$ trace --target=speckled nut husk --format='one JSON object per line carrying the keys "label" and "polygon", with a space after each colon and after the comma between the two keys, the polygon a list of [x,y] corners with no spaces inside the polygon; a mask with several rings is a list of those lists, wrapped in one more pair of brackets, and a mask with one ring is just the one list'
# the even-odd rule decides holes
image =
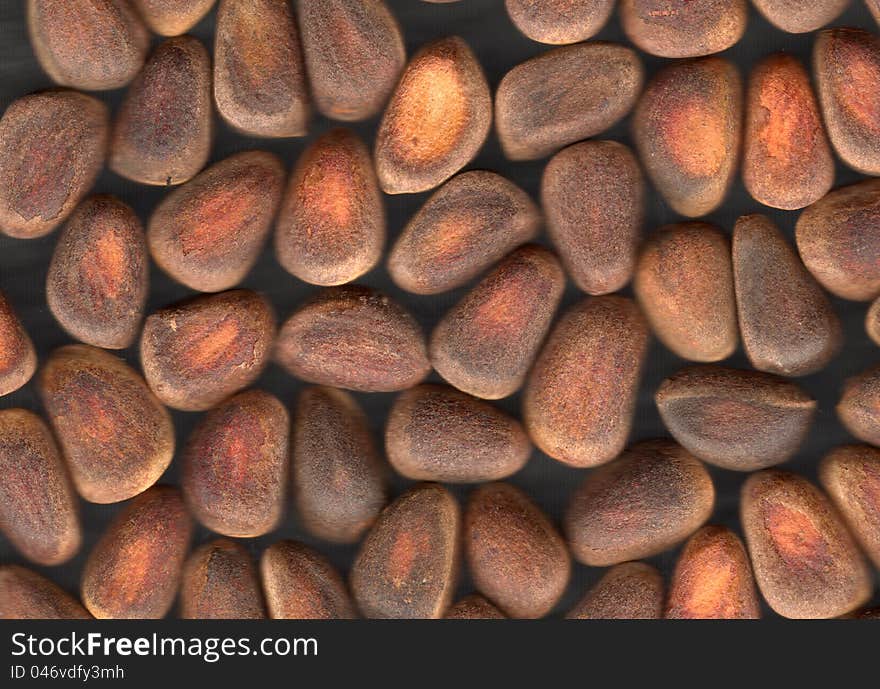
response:
{"label": "speckled nut husk", "polygon": [[866,313],[865,322],[865,329],[869,337],[875,344],[880,345],[880,298],[877,298],[871,305]]}
{"label": "speckled nut husk", "polygon": [[724,526],[705,526],[690,538],[679,555],[669,589],[664,616],[669,619],[760,619],[760,606],[749,560],[744,545],[737,535]]}
{"label": "speckled nut husk", "polygon": [[149,33],[137,13],[127,0],[27,0],[27,17],[30,41],[40,65],[53,81],[61,85],[84,90],[106,90],[122,87],[132,80],[142,67],[149,45]]}
{"label": "speckled nut husk", "polygon": [[275,360],[290,373],[307,382],[366,392],[387,392],[407,389],[422,381],[430,370],[423,331],[410,314],[386,296],[366,287],[351,285],[343,287],[325,288],[295,311],[282,326],[276,345]]}
{"label": "speckled nut husk", "polygon": [[[864,0],[867,6],[872,15],[880,26],[880,0]],[[877,609],[880,610],[880,608]]]}
{"label": "speckled nut husk", "polygon": [[864,445],[846,445],[834,449],[823,458],[819,466],[819,480],[849,527],[850,531],[876,567],[880,568],[880,450]]}
{"label": "speckled nut husk", "polygon": [[506,617],[501,611],[482,596],[478,594],[472,594],[463,598],[451,606],[446,612],[444,619],[505,619]]}
{"label": "speckled nut husk", "polygon": [[163,36],[175,36],[185,33],[199,22],[211,9],[216,0],[133,0],[141,14],[153,32]]}
{"label": "speckled nut husk", "polygon": [[700,222],[687,222],[666,226],[651,234],[644,244],[635,270],[634,291],[653,331],[665,346],[684,359],[703,362],[713,362],[727,358],[736,350],[738,343],[737,313],[731,257],[730,241],[725,233],[714,225]]}
{"label": "speckled nut husk", "polygon": [[660,386],[655,396],[656,404],[665,425],[675,439],[691,452],[705,461],[723,468],[739,471],[752,471],[784,462],[796,452],[806,437],[817,409],[817,402],[794,383],[766,373],[715,366],[690,366],[666,379]]}
{"label": "speckled nut husk", "polygon": [[352,593],[363,615],[368,618],[440,618],[449,606],[458,580],[460,561],[460,513],[455,498],[439,484],[419,484],[398,498],[383,511],[363,542],[352,568],[350,578]]}
{"label": "speckled nut husk", "polygon": [[148,225],[147,238],[152,256],[161,269],[177,281],[195,290],[206,292],[217,292],[234,287],[242,281],[256,263],[272,225],[283,191],[285,172],[281,161],[271,153],[259,151],[246,151],[231,156],[205,170],[188,183],[170,193],[155,207]]}
{"label": "speckled nut husk", "polygon": [[220,0],[217,16],[214,50],[214,97],[218,113],[230,127],[243,134],[264,137],[292,137],[305,135],[311,109],[301,45],[292,8],[287,0]]}
{"label": "speckled nut husk", "polygon": [[805,33],[814,31],[836,19],[846,8],[851,0],[753,0],[753,3],[759,12],[772,24],[783,31],[791,33]]}
{"label": "speckled nut husk", "polygon": [[249,386],[258,378],[269,361],[276,330],[273,308],[264,296],[248,290],[233,290],[213,295],[202,296],[161,309],[146,319],[140,343],[140,356],[145,379],[159,399],[172,408],[188,411],[199,411],[209,409],[230,395]]}
{"label": "speckled nut husk", "polygon": [[625,145],[611,141],[588,141],[571,146],[556,154],[546,166],[541,183],[542,204],[547,218],[547,230],[568,272],[579,288],[588,293],[596,295],[614,292],[626,285],[632,276],[644,217],[645,186],[640,166],[632,152]]}
{"label": "speckled nut husk", "polygon": [[880,366],[874,366],[861,373],[846,379],[844,383],[841,398],[836,408],[838,417],[841,422],[851,434],[863,441],[873,445],[880,446],[880,391]]}
{"label": "speckled nut husk", "polygon": [[721,58],[710,57],[673,63],[657,73],[649,83],[636,107],[632,122],[634,141],[649,175],[663,198],[676,212],[689,217],[699,217],[716,209],[724,200],[737,171],[741,142],[742,118],[742,88],[740,76],[735,65]]}
{"label": "speckled nut husk", "polygon": [[363,141],[350,129],[335,129],[321,136],[305,150],[299,159],[289,181],[279,214],[275,236],[275,251],[279,262],[288,272],[308,283],[325,286],[338,285],[353,281],[372,269],[380,260],[385,241],[386,221],[383,202],[369,152]]}
{"label": "speckled nut husk", "polygon": [[12,237],[27,239],[45,236],[65,220],[91,188],[102,168],[107,149],[108,135],[108,109],[100,100],[73,91],[57,90],[25,96],[16,100],[6,109],[0,122],[0,231]]}
{"label": "speckled nut husk", "polygon": [[638,443],[623,453],[619,459],[590,473],[582,485],[572,495],[565,517],[565,528],[570,549],[577,560],[590,566],[606,566],[651,556],[668,549],[694,533],[710,516],[714,507],[715,491],[710,475],[701,462],[680,446],[670,440],[655,440]]}
{"label": "speckled nut husk", "polygon": [[561,45],[576,43],[587,39],[598,33],[608,21],[614,8],[615,0],[542,0],[538,3],[533,0],[504,0],[508,15],[519,31],[532,40],[546,44]]}
{"label": "speckled nut husk", "polygon": [[477,589],[500,607],[508,615],[515,618],[539,618],[550,612],[564,592],[571,574],[571,559],[564,541],[550,520],[528,495],[508,483],[494,483],[480,486],[471,493],[464,515],[463,541],[470,574]]}
{"label": "speckled nut husk", "polygon": [[455,483],[479,483],[505,478],[519,471],[528,461],[532,447],[527,435],[518,421],[489,403],[444,385],[424,384],[401,393],[395,400],[389,412],[385,433],[385,445],[388,459],[397,472],[409,479]]}
{"label": "speckled nut husk", "polygon": [[748,5],[746,0],[621,0],[620,13],[622,27],[628,38],[638,47],[649,54],[669,58],[684,58],[705,56],[723,51],[739,42],[745,31],[748,19]]}
{"label": "speckled nut husk", "polygon": [[796,58],[784,53],[776,53],[765,58],[754,67],[749,78],[746,100],[743,165],[742,175],[745,186],[754,199],[767,206],[788,210],[803,208],[823,197],[832,187],[835,175],[834,160],[808,73]]}
{"label": "speckled nut husk", "polygon": [[657,619],[662,618],[664,594],[663,577],[657,569],[645,563],[639,562],[628,562],[611,567],[601,578],[566,615],[566,619]]}
{"label": "speckled nut husk", "polygon": [[132,209],[113,196],[91,196],[80,204],[59,236],[52,257],[46,280],[46,299],[50,310],[63,329],[75,338],[88,344],[109,349],[124,349],[136,339],[143,317],[149,289],[149,257],[141,223]]}
{"label": "speckled nut husk", "polygon": [[554,49],[527,60],[509,71],[498,85],[495,106],[496,126],[504,153],[509,160],[533,160],[542,158],[567,145],[603,132],[630,112],[642,87],[644,76],[641,61],[634,51],[622,45],[603,42],[590,42]]}
{"label": "speckled nut husk", "polygon": [[575,467],[592,467],[610,461],[623,449],[630,431],[641,371],[649,337],[647,324],[633,300],[618,296],[604,296],[584,299],[564,312],[552,331],[532,369],[523,394],[523,417],[525,426],[534,444],[553,458]]}
{"label": "speckled nut husk", "polygon": [[508,180],[492,172],[470,171],[456,176],[430,197],[409,222],[394,244],[388,259],[388,270],[396,285],[408,291],[419,294],[437,294],[463,285],[500,259],[511,250],[535,237],[540,229],[541,213],[527,193]]}
{"label": "speckled nut husk", "polygon": [[527,245],[511,253],[455,306],[444,315],[433,331],[430,342],[431,361],[438,373],[455,387],[474,396],[489,399],[497,399],[508,396],[520,388],[550,326],[565,287],[565,275],[559,262],[551,251],[536,245]]}
{"label": "speckled nut husk", "polygon": [[209,158],[213,131],[211,92],[211,70],[210,57],[202,44],[193,37],[184,36],[166,40],[154,50],[138,77],[132,83],[117,113],[111,138],[108,165],[116,174],[140,183],[154,185],[177,185],[189,180],[203,168]]}
{"label": "speckled nut husk", "polygon": [[39,374],[38,389],[46,413],[61,447],[75,487],[84,499],[97,503],[113,503],[131,498],[154,484],[170,464],[174,450],[174,430],[170,416],[136,371],[114,355],[88,345],[70,345],[54,350]]}
{"label": "speckled nut husk", "polygon": [[466,42],[457,36],[432,42],[421,48],[412,58],[401,77],[383,115],[376,137],[375,152],[375,166],[382,189],[388,194],[417,193],[435,188],[452,176],[474,158],[487,138],[492,120],[492,96],[482,68]]}
{"label": "speckled nut husk", "polygon": [[72,557],[79,548],[82,537],[75,495],[59,450],[49,429],[39,417],[25,409],[5,409],[0,412],[0,529],[11,544],[30,561],[43,565],[58,565]]}
{"label": "speckled nut husk", "polygon": [[302,544],[292,541],[280,541],[267,548],[260,561],[260,571],[270,618],[277,619],[351,619],[356,618],[356,612],[344,582],[336,570],[322,555]]}
{"label": "speckled nut husk", "polygon": [[179,492],[172,486],[156,486],[131,501],[112,521],[91,552],[85,564],[82,577],[82,599],[87,609],[97,618],[130,619],[156,619],[164,617],[172,607],[178,588],[192,532],[192,523]]}
{"label": "speckled nut husk", "polygon": [[217,539],[198,548],[189,557],[184,567],[180,591],[180,617],[184,619],[262,619],[266,617],[260,583],[255,566],[248,551],[241,544],[225,539]]}
{"label": "speckled nut husk", "polygon": [[880,294],[880,179],[870,179],[836,189],[803,211],[796,224],[796,240],[801,259],[809,271],[827,290],[842,298],[860,301],[872,300]]}
{"label": "speckled nut husk", "polygon": [[763,596],[772,609],[784,617],[802,619],[836,617],[860,607],[871,597],[872,576],[864,560],[839,516],[824,494],[804,478],[786,472],[768,470],[752,474],[743,484],[741,498],[741,520],[756,579]]}
{"label": "speckled nut husk", "polygon": [[37,365],[37,358],[33,343],[4,293],[0,290],[0,397],[9,394],[20,388],[28,382],[35,372]]}
{"label": "speckled nut husk", "polygon": [[789,376],[802,376],[821,370],[840,350],[843,338],[841,324],[826,294],[804,267],[795,251],[768,217],[761,215],[749,215],[738,218],[733,233],[733,263],[740,331],[745,351],[753,367],[759,370]]}
{"label": "speckled nut husk", "polygon": [[92,619],[90,615],[75,598],[48,579],[26,568],[16,565],[9,564],[0,566],[0,619],[17,620],[82,619]]}
{"label": "speckled nut husk", "polygon": [[182,453],[181,487],[189,508],[196,519],[214,532],[228,536],[244,538],[260,536],[274,529],[282,518],[288,482],[289,434],[289,416],[283,404],[271,394],[258,390],[249,390],[235,395],[208,412],[200,421],[189,437]]}
{"label": "speckled nut husk", "polygon": [[814,46],[813,65],[819,99],[830,139],[839,157],[851,168],[868,175],[880,175],[880,38],[864,30],[851,28],[838,28],[823,31],[818,34]]}
{"label": "speckled nut husk", "polygon": [[384,0],[322,0],[318,2],[306,0],[296,2],[310,87],[318,109],[326,116],[337,120],[354,121],[371,118],[379,112],[395,86],[406,61],[405,45],[399,25]]}
{"label": "speckled nut husk", "polygon": [[309,387],[300,393],[293,422],[291,467],[293,496],[300,522],[309,533],[326,540],[339,543],[355,543],[373,523],[386,502],[386,469],[373,440],[366,415],[351,394],[329,387]]}

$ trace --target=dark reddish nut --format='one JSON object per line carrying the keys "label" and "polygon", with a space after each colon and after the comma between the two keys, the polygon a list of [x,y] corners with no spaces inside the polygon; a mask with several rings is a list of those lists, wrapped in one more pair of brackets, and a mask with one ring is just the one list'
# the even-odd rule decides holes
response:
{"label": "dark reddish nut", "polygon": [[741,520],[756,580],[764,598],[773,610],[785,617],[801,619],[836,617],[860,607],[870,598],[873,586],[871,573],[841,519],[824,494],[804,478],[786,472],[769,470],[752,474],[743,484],[741,498]]}
{"label": "dark reddish nut", "polygon": [[297,2],[297,8],[310,87],[318,109],[326,116],[337,120],[352,121],[368,119],[379,112],[394,88],[406,61],[406,51],[400,27],[384,0],[323,0],[319,2]]}
{"label": "dark reddish nut", "polygon": [[214,50],[214,96],[218,113],[230,127],[246,135],[266,137],[292,137],[306,135],[311,108],[305,73],[305,66],[294,14],[289,2],[276,0],[220,0],[217,16]]}
{"label": "dark reddish nut", "polygon": [[336,570],[323,556],[304,545],[293,541],[280,541],[266,549],[260,561],[260,571],[270,617],[274,619],[352,619],[356,617],[356,612],[344,582]]}
{"label": "dark reddish nut", "polygon": [[644,215],[645,186],[640,166],[629,148],[614,141],[589,141],[571,146],[556,154],[546,166],[541,185],[542,204],[546,215],[548,232],[568,272],[579,288],[588,293],[596,295],[614,292],[626,286],[633,274]]}
{"label": "dark reddish nut", "polygon": [[210,10],[216,0],[134,0],[141,15],[154,32],[163,36],[176,36],[184,33],[197,24]]}
{"label": "dark reddish nut", "polygon": [[75,495],[59,450],[48,427],[37,415],[23,409],[5,409],[0,412],[0,528],[8,540],[28,559],[41,565],[57,565],[70,559],[77,551],[81,543],[81,532]]}
{"label": "dark reddish nut", "polygon": [[867,556],[880,568],[880,450],[862,445],[848,445],[836,448],[823,458],[819,466],[819,480],[849,527],[850,531],[859,543]]}
{"label": "dark reddish nut", "polygon": [[532,369],[524,390],[523,409],[524,424],[533,442],[543,451],[555,459],[575,467],[592,467],[610,461],[622,450],[630,431],[642,366],[648,342],[648,328],[634,301],[620,296],[604,296],[585,299],[564,312],[552,331]]}
{"label": "dark reddish nut", "polygon": [[293,425],[292,472],[293,497],[301,523],[312,534],[323,539],[340,543],[355,543],[373,523],[386,502],[386,470],[372,437],[366,415],[351,395],[341,390],[327,387],[309,387],[300,394]]}
{"label": "dark reddish nut", "polygon": [[535,237],[540,229],[541,219],[540,211],[528,195],[516,185],[495,173],[483,171],[470,171],[458,175],[433,194],[407,225],[392,248],[388,261],[388,270],[395,283],[405,290],[419,294],[437,294],[463,285],[500,259],[511,250]]}
{"label": "dark reddish nut", "polygon": [[112,196],[92,196],[79,205],[58,238],[46,278],[46,296],[48,305],[57,322],[73,337],[88,344],[109,349],[127,348],[137,337],[143,317],[149,289],[149,256],[141,222],[131,208]]}
{"label": "dark reddish nut", "polygon": [[352,285],[324,289],[294,312],[283,325],[277,341],[275,359],[291,374],[307,382],[367,392],[387,392],[407,389],[422,381],[430,369],[423,332],[411,315],[387,297],[367,287]]}
{"label": "dark reddish nut", "polygon": [[371,270],[381,258],[386,232],[385,210],[369,151],[361,139],[349,129],[335,129],[321,136],[302,154],[290,178],[278,218],[275,236],[275,251],[281,265],[290,273],[308,283],[326,286],[343,284],[356,279]]}
{"label": "dark reddish nut", "polygon": [[482,68],[466,42],[457,36],[430,42],[414,55],[401,77],[383,115],[376,137],[375,152],[375,166],[382,189],[388,194],[417,193],[435,188],[452,176],[474,158],[487,138],[492,122],[492,97]]}
{"label": "dark reddish nut", "polygon": [[166,40],[154,50],[138,77],[133,81],[117,113],[110,144],[108,167],[121,176],[146,185],[178,185],[195,176],[204,166],[209,158],[213,131],[211,92],[211,70],[210,57],[202,44],[193,37],[184,36]]}
{"label": "dark reddish nut", "polygon": [[179,492],[172,486],[156,486],[138,496],[116,515],[89,555],[82,575],[82,599],[87,609],[97,618],[132,619],[156,619],[164,617],[172,607],[178,588],[192,532],[192,523]]}
{"label": "dark reddish nut", "polygon": [[740,76],[735,65],[721,58],[711,57],[673,63],[656,74],[646,88],[635,110],[633,118],[633,137],[646,170],[663,198],[676,212],[689,217],[696,217],[711,213],[724,201],[736,173],[741,143],[742,117],[742,88]]}
{"label": "dark reddish nut", "polygon": [[70,345],[54,350],[40,372],[38,390],[48,417],[61,447],[77,491],[86,500],[97,503],[113,503],[131,498],[153,485],[170,465],[174,450],[174,428],[169,414],[149,389],[140,375],[119,358],[100,349],[84,345]]}
{"label": "dark reddish nut", "polygon": [[622,28],[630,40],[638,47],[647,53],[665,58],[684,58],[705,56],[723,51],[738,43],[744,34],[748,19],[748,5],[746,0],[622,0],[620,7]]}
{"label": "dark reddish nut", "polygon": [[80,619],[92,619],[90,615],[75,598],[48,579],[28,569],[15,565],[8,564],[0,566],[0,619],[17,620]]}
{"label": "dark reddish nut", "polygon": [[438,373],[455,387],[474,396],[489,399],[497,399],[508,396],[520,388],[550,326],[565,287],[565,275],[556,257],[547,249],[534,245],[527,245],[511,253],[469,293],[440,320],[433,332],[430,343],[431,362]]}
{"label": "dark reddish nut", "polygon": [[35,372],[37,365],[37,358],[33,343],[4,293],[0,290],[0,396],[6,395],[20,388],[28,382]]}
{"label": "dark reddish nut", "polygon": [[197,411],[209,409],[227,397],[249,386],[258,378],[269,361],[276,328],[274,312],[268,301],[263,296],[248,290],[233,290],[213,295],[201,296],[157,311],[146,319],[140,343],[141,362],[146,380],[155,394],[168,406],[187,411]]}
{"label": "dark reddish nut", "polygon": [[874,366],[859,374],[845,380],[841,397],[836,409],[838,417],[847,430],[857,438],[870,444],[880,446],[880,379],[880,366]]}
{"label": "dark reddish nut", "polygon": [[[880,607],[875,607],[873,608],[864,609],[852,615],[853,619],[872,620],[880,620]],[[880,20],[877,21],[880,23]]]}
{"label": "dark reddish nut", "polygon": [[505,619],[506,617],[502,612],[482,596],[476,594],[472,594],[463,598],[451,606],[446,612],[444,619]]}
{"label": "dark reddish nut", "polygon": [[450,604],[458,578],[460,561],[459,543],[460,513],[454,497],[439,484],[420,484],[398,498],[383,511],[362,544],[351,571],[350,580],[353,595],[363,615],[368,618],[441,618]]}
{"label": "dark reddish nut", "polygon": [[149,45],[149,33],[139,17],[127,0],[27,0],[27,16],[30,39],[35,54],[45,72],[58,84],[84,90],[106,90],[122,87],[132,80],[142,67]]}
{"label": "dark reddish nut", "polygon": [[602,42],[591,42],[551,50],[528,60],[510,70],[499,83],[495,105],[496,127],[506,158],[513,160],[535,160],[546,156],[567,145],[596,135],[609,128],[629,113],[638,97],[644,78],[641,61],[633,50],[625,46]]}
{"label": "dark reddish nut", "polygon": [[800,209],[822,198],[832,187],[835,175],[834,160],[808,73],[797,59],[784,53],[777,53],[762,60],[751,72],[747,91],[744,134],[743,181],[753,198],[767,206],[789,210]]}
{"label": "dark reddish nut", "polygon": [[813,0],[753,0],[754,5],[763,16],[772,24],[783,31],[791,33],[805,33],[816,30],[837,18],[846,8],[851,0],[824,0],[820,2]]}
{"label": "dark reddish nut", "polygon": [[469,571],[477,589],[500,607],[508,615],[515,618],[539,618],[550,612],[564,592],[571,574],[571,559],[564,540],[545,514],[524,492],[507,483],[494,483],[478,487],[471,495],[464,513],[463,538]]}
{"label": "dark reddish nut", "polygon": [[693,535],[688,541],[680,553],[670,585],[664,617],[672,619],[760,619],[760,605],[756,591],[750,563],[744,545],[737,535],[724,526],[706,526]]}
{"label": "dark reddish nut", "polygon": [[612,567],[604,575],[566,615],[567,619],[657,619],[662,618],[664,594],[664,585],[662,576],[656,568],[641,562],[627,562]]}
{"label": "dark reddish nut", "polygon": [[701,462],[675,443],[666,439],[638,443],[623,453],[619,459],[592,472],[572,496],[564,519],[569,546],[576,560],[591,566],[606,566],[654,555],[670,548],[694,533],[710,516],[714,506],[715,492],[710,475]]}
{"label": "dark reddish nut", "polygon": [[868,335],[875,344],[880,345],[880,299],[876,299],[871,305],[866,313],[865,324],[865,328]]}
{"label": "dark reddish nut", "polygon": [[796,224],[796,240],[801,259],[809,271],[827,290],[842,298],[860,301],[872,300],[880,294],[880,179],[870,179],[834,190],[802,212]]}
{"label": "dark reddish nut", "polygon": [[184,619],[262,619],[266,617],[261,587],[256,568],[247,550],[239,543],[223,539],[218,539],[200,547],[191,554],[184,567],[180,592],[180,617]]}
{"label": "dark reddish nut", "polygon": [[214,532],[228,536],[245,538],[260,536],[274,529],[282,518],[288,478],[289,438],[289,415],[281,402],[271,394],[258,390],[251,390],[234,395],[207,413],[193,431],[183,449],[181,486],[189,508],[196,519]]}
{"label": "dark reddish nut", "polygon": [[837,28],[819,32],[814,45],[813,65],[819,99],[830,139],[839,157],[850,167],[865,174],[880,175],[880,38],[864,30],[851,28]]}
{"label": "dark reddish nut", "polygon": [[715,366],[691,366],[664,380],[654,397],[665,426],[674,438],[692,453],[711,464],[736,471],[752,471],[784,462],[796,452],[808,433],[817,408],[817,402],[794,383],[766,373]]}
{"label": "dark reddish nut", "polygon": [[727,235],[714,225],[700,222],[685,222],[664,227],[650,235],[643,246],[635,271],[634,291],[653,331],[666,347],[683,358],[703,362],[719,361],[733,354],[738,344],[737,316],[730,243]]}
{"label": "dark reddish nut", "polygon": [[822,370],[840,350],[843,338],[841,324],[826,294],[804,267],[795,251],[770,219],[762,215],[749,215],[737,219],[733,235],[733,263],[740,331],[745,351],[753,367],[759,370],[789,376],[800,376]]}
{"label": "dark reddish nut", "polygon": [[282,197],[285,172],[280,160],[273,154],[260,151],[248,151],[233,155],[203,171],[190,182],[167,195],[154,210],[148,225],[147,238],[153,258],[162,270],[179,282],[197,291],[216,292],[231,288],[240,283],[256,263],[270,230]]}
{"label": "dark reddish nut", "polygon": [[398,395],[389,413],[385,433],[386,452],[391,465],[402,475],[411,479],[455,483],[480,483],[508,477],[521,469],[529,459],[532,447],[527,435],[518,421],[487,402],[477,399],[450,387],[426,383]]}
{"label": "dark reddish nut", "polygon": [[547,44],[562,45],[580,42],[589,38],[599,32],[609,19],[614,8],[614,0],[543,0],[539,3],[532,0],[505,0],[505,5],[510,18],[519,31],[532,40]]}
{"label": "dark reddish nut", "polygon": [[8,107],[0,120],[0,231],[12,237],[28,239],[44,236],[53,230],[66,219],[91,188],[102,168],[106,154],[109,128],[107,107],[95,98],[72,91],[48,91],[19,98]]}

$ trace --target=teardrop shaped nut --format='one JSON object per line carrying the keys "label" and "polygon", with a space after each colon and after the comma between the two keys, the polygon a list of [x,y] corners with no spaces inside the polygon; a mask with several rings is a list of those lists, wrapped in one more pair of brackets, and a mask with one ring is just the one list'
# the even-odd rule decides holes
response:
{"label": "teardrop shaped nut", "polygon": [[196,25],[211,9],[216,0],[134,0],[140,13],[153,32],[163,36],[176,36],[185,33]]}
{"label": "teardrop shaped nut", "polygon": [[375,166],[382,189],[389,194],[415,193],[433,189],[451,177],[474,158],[487,138],[492,120],[492,96],[482,68],[466,42],[457,36],[435,41],[421,48],[412,58],[402,75],[383,115],[376,138],[375,151]]}
{"label": "teardrop shaped nut", "polygon": [[170,464],[174,451],[174,430],[170,416],[137,372],[117,357],[100,349],[85,345],[70,345],[54,350],[39,373],[38,390],[48,418],[61,447],[77,491],[86,500],[97,503],[114,503],[136,496],[154,484]]}
{"label": "teardrop shaped nut", "polygon": [[664,424],[675,439],[696,456],[716,466],[737,471],[752,471],[784,462],[796,452],[806,437],[817,409],[817,402],[794,383],[766,373],[715,366],[691,366],[664,380],[656,393],[655,400]]}
{"label": "teardrop shaped nut", "polygon": [[368,618],[392,618],[413,619],[442,617],[451,602],[458,578],[460,559],[460,513],[455,498],[442,486],[435,484],[419,484],[398,498],[383,511],[362,544],[351,571],[350,582],[353,595],[363,615]]}
{"label": "teardrop shaped nut", "polygon": [[665,593],[662,574],[654,567],[642,562],[626,562],[610,568],[602,577],[566,615],[567,619],[658,619],[662,617]]}
{"label": "teardrop shaped nut", "polygon": [[566,310],[556,324],[531,370],[523,395],[523,418],[525,427],[536,446],[555,459],[575,467],[592,467],[610,461],[623,449],[630,431],[642,366],[648,342],[647,325],[634,301],[620,296],[604,296],[585,299]]}
{"label": "teardrop shaped nut", "polygon": [[444,619],[506,619],[506,616],[496,607],[482,596],[478,594],[472,594],[465,597],[454,604],[447,610]]}
{"label": "teardrop shaped nut", "polygon": [[149,288],[149,256],[140,220],[131,208],[113,196],[91,196],[80,204],[59,236],[53,253],[46,280],[46,299],[52,314],[65,331],[84,343],[109,349],[124,349],[131,345],[137,337],[144,314]]}
{"label": "teardrop shaped nut", "polygon": [[544,0],[538,3],[531,0],[505,0],[505,7],[510,18],[519,31],[532,40],[545,44],[562,45],[581,42],[598,33],[608,21],[614,9],[614,0]]}
{"label": "teardrop shaped nut", "polygon": [[37,368],[37,358],[33,343],[7,297],[0,290],[0,397],[11,393],[20,388],[30,380]]}
{"label": "teardrop shaped nut", "polygon": [[842,394],[836,408],[838,418],[850,433],[860,440],[880,447],[880,415],[877,411],[880,406],[880,366],[874,366],[844,381]]}
{"label": "teardrop shaped nut", "polygon": [[180,593],[180,617],[184,619],[262,619],[266,617],[260,583],[255,566],[248,551],[241,544],[225,539],[217,539],[196,549],[187,560],[183,572]]}
{"label": "teardrop shaped nut", "polygon": [[849,0],[825,0],[819,3],[812,0],[753,0],[756,9],[772,24],[783,31],[791,33],[805,33],[814,31],[833,21],[843,12],[849,3]]}
{"label": "teardrop shaped nut", "polygon": [[28,569],[17,565],[8,564],[0,566],[0,619],[17,620],[82,619],[91,619],[91,616],[75,598],[48,579]]}
{"label": "teardrop shaped nut", "polygon": [[603,42],[588,42],[581,44],[554,49],[530,59],[511,69],[501,80],[496,94],[495,113],[497,130],[505,156],[511,160],[534,160],[545,157],[564,146],[600,134],[627,115],[635,103],[643,84],[644,76],[642,64],[636,53],[626,46]]}

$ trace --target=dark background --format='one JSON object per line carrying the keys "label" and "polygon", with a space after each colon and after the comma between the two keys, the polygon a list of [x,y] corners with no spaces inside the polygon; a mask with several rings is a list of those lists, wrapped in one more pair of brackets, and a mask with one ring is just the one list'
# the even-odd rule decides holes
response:
{"label": "dark background", "polygon": [[[502,0],[464,0],[450,4],[432,4],[415,0],[386,0],[402,26],[409,56],[427,41],[456,33],[467,40],[482,63],[493,91],[506,72],[519,63],[551,48],[523,37],[507,17]],[[817,461],[832,447],[853,440],[836,420],[834,409],[844,379],[880,361],[880,350],[866,337],[862,323],[868,304],[831,299],[842,320],[846,339],[842,352],[825,370],[797,381],[820,402],[812,431],[801,450],[785,467],[815,479]],[[72,341],[54,320],[46,305],[44,290],[46,273],[58,231],[38,240],[16,240],[0,234],[0,288],[7,294],[35,343],[41,361],[56,347]],[[0,0],[0,104],[4,110],[15,98],[53,85],[36,62],[28,41],[23,0]],[[529,464],[509,481],[526,490],[558,524],[571,492],[585,476],[587,471],[569,468],[535,451]],[[770,52],[785,50],[809,65],[813,35],[791,35],[776,29],[751,8],[745,39],[722,55],[736,62],[745,79],[753,64]],[[53,568],[29,565],[0,535],[0,560],[34,567],[73,593],[77,591],[83,562],[95,541],[121,506],[81,503],[85,542],[75,559]],[[655,341],[651,345],[642,380],[631,440],[667,436],[653,402],[653,393],[663,379],[686,364]],[[301,282],[282,270],[269,245],[242,286],[266,293],[282,319],[318,288]],[[289,170],[309,141],[338,124],[316,114],[306,138],[273,140],[251,139],[232,132],[218,119],[212,163],[244,149],[259,148],[279,154]],[[470,286],[432,297],[420,297],[396,288],[382,264],[358,281],[380,289],[410,310],[427,332],[449,307],[458,301]],[[263,537],[243,541],[257,558],[267,545],[281,538],[299,539],[324,553],[346,576],[357,547],[333,545],[311,537],[301,528],[289,504],[286,518],[279,529]],[[468,167],[499,171],[539,199],[539,181],[546,161],[507,162],[493,132],[477,158]],[[793,243],[793,227],[799,213],[765,208],[750,198],[738,177],[723,207],[705,218],[729,232],[738,216],[761,211],[774,219]],[[132,206],[144,223],[167,190],[132,183],[104,169],[93,192],[114,194]],[[710,467],[718,495],[712,522],[725,524],[739,532],[738,515],[739,488],[746,475]],[[390,243],[430,194],[385,196]],[[272,364],[256,385],[278,396],[291,410],[303,384]],[[194,294],[153,267],[148,312]],[[575,564],[571,583],[555,612],[564,613],[604,571]],[[384,422],[393,394],[356,394],[370,418],[377,443],[381,443]],[[684,219],[667,207],[653,190],[649,190],[645,232]],[[834,25],[859,26],[877,32],[877,27],[861,0],[855,0]],[[0,399],[0,408],[19,407],[40,411],[33,381],[20,390]],[[172,412],[180,447],[201,414]],[[191,31],[210,48],[213,42],[214,10]],[[626,42],[616,13],[595,39]],[[628,118],[598,137],[630,143]],[[678,549],[650,559],[669,578]],[[378,119],[349,125],[371,143]],[[857,181],[861,176],[838,163],[836,186]],[[95,93],[115,111],[126,90]],[[640,53],[650,78],[667,60]],[[504,409],[519,417],[520,395],[497,402]],[[563,309],[583,296],[570,282],[563,301]],[[741,349],[725,363],[741,368],[749,365]],[[391,492],[396,496],[408,486],[409,481],[395,475]],[[161,480],[176,483],[179,471],[175,460]],[[194,546],[212,539],[215,535],[199,526]],[[119,353],[138,367],[136,346]],[[459,587],[459,596],[472,591],[466,572]],[[463,500],[470,490],[466,485],[451,488]]]}

